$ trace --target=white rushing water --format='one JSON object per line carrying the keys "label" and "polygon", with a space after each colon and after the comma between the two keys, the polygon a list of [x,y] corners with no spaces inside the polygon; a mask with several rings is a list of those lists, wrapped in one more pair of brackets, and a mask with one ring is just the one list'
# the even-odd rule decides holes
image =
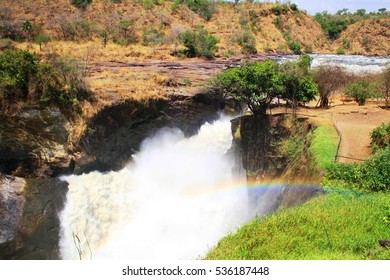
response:
{"label": "white rushing water", "polygon": [[[339,66],[345,68],[349,72],[360,75],[381,73],[385,68],[388,63],[390,63],[390,57],[373,56],[353,55],[346,55],[324,54],[309,54],[312,59],[312,67],[314,68],[322,65]],[[295,60],[300,57],[296,55],[283,55],[281,56],[265,56],[274,59],[281,62]]]}
{"label": "white rushing water", "polygon": [[231,144],[231,131],[229,118],[222,118],[214,123],[203,125],[197,135],[187,139],[180,130],[165,130],[144,142],[139,153],[134,156],[134,161],[121,171],[105,173],[94,172],[78,176],[74,175],[62,178],[70,183],[66,205],[60,216],[62,225],[60,246],[63,259],[78,259],[80,250],[83,259],[111,259],[195,259],[203,256],[221,238],[249,219],[246,187],[244,183],[240,186],[232,172],[233,161],[225,155]]}

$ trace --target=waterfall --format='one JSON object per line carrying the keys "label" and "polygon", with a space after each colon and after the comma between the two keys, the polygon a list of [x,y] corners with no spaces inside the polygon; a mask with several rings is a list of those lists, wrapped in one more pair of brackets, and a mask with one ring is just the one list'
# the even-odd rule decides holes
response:
{"label": "waterfall", "polygon": [[227,156],[226,152],[230,147],[232,138],[229,118],[223,117],[213,123],[205,123],[196,135],[187,139],[179,129],[165,129],[143,142],[140,150],[126,167],[117,172],[100,173],[95,171],[88,174],[61,177],[69,183],[66,206],[60,215],[61,224],[60,250],[63,259],[193,259],[200,258],[225,235],[236,230],[240,225],[249,220],[248,200],[246,184],[232,173],[233,167],[233,159]]}

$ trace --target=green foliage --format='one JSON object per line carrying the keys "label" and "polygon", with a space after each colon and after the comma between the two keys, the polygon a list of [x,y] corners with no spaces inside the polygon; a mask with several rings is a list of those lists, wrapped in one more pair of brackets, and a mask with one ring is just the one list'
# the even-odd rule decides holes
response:
{"label": "green foliage", "polygon": [[369,81],[365,79],[361,79],[351,84],[346,87],[344,91],[346,96],[354,98],[355,100],[360,106],[365,104],[365,103],[368,98],[380,96],[381,94],[380,84],[373,82],[369,82]]}
{"label": "green foliage", "polygon": [[38,102],[45,105],[55,105],[68,111],[76,110],[79,102],[89,98],[89,92],[85,86],[83,76],[76,60],[60,58],[53,58],[48,62],[41,62],[39,57],[26,51],[16,50],[7,50],[0,55],[0,99],[3,111],[10,110],[18,102]]}
{"label": "green foliage", "polygon": [[356,259],[389,259],[390,253],[380,246],[377,241],[389,235],[389,226],[382,221],[386,213],[384,207],[390,203],[388,195],[377,193],[373,194],[355,195],[351,192],[347,195],[334,193],[315,198],[303,205],[285,210],[276,212],[271,215],[253,220],[239,229],[236,233],[228,235],[218,242],[217,246],[208,253],[205,259],[226,259],[230,260],[243,259],[275,259],[279,260],[316,259],[322,260],[329,259],[351,260]]}
{"label": "green foliage", "polygon": [[250,63],[240,67],[227,69],[219,74],[217,76],[213,83],[214,90],[224,95],[228,94],[232,94],[234,98],[238,101],[244,102],[254,114],[264,115],[268,106],[274,97],[282,95],[284,90],[282,77],[278,71],[278,64],[272,60],[265,60],[267,61]]}
{"label": "green foliage", "polygon": [[390,191],[390,148],[388,147],[378,151],[366,161],[361,164],[340,164],[328,165],[325,179],[328,185],[333,183],[331,181],[344,181],[349,187],[361,189],[369,191]]}
{"label": "green foliage", "polygon": [[146,45],[157,45],[162,43],[164,37],[164,33],[153,28],[143,33],[143,44]]}
{"label": "green foliage", "polygon": [[46,43],[50,42],[51,39],[49,35],[42,33],[38,34],[34,39],[34,43],[38,44],[40,47],[41,49],[42,44],[46,44]]}
{"label": "green foliage", "polygon": [[70,2],[78,8],[82,9],[86,9],[92,2],[92,0],[70,0]]}
{"label": "green foliage", "polygon": [[241,47],[242,47],[241,52],[241,53],[246,54],[255,54],[257,53],[256,44],[256,39],[254,35],[252,33],[248,31],[244,31],[242,34],[242,35],[238,42]]}
{"label": "green foliage", "polygon": [[290,6],[293,11],[298,11],[298,5],[294,3],[293,2]]}
{"label": "green foliage", "polygon": [[294,52],[294,54],[300,55],[301,53],[302,55],[301,46],[299,42],[292,41],[288,41],[287,43],[288,47]]}
{"label": "green foliage", "polygon": [[384,124],[386,123],[384,123],[374,129],[370,134],[371,140],[371,148],[375,151],[388,147],[390,147],[390,123]]}
{"label": "green foliage", "polygon": [[198,14],[206,20],[210,20],[212,16],[212,14],[216,11],[214,2],[210,0],[174,0],[173,5],[172,3],[172,8],[174,11],[179,4],[184,4],[188,6],[191,10]]}
{"label": "green foliage", "polygon": [[314,99],[318,92],[317,86],[309,75],[309,71],[311,63],[311,59],[308,55],[304,55],[296,62],[286,62],[280,66],[282,80],[283,80],[284,89],[284,93],[281,97],[288,101],[292,103],[294,109],[299,103],[305,103],[309,102]]}
{"label": "green foliage", "polygon": [[122,20],[117,23],[117,32],[113,38],[114,43],[127,46],[127,45],[135,43],[138,41],[138,38],[134,28],[134,22],[130,20]]}
{"label": "green foliage", "polygon": [[333,40],[337,39],[341,32],[347,28],[349,24],[348,20],[344,17],[339,15],[331,15],[325,11],[321,13],[317,13],[314,17],[317,22],[319,22],[322,28],[328,36],[329,38]]}
{"label": "green foliage", "polygon": [[280,65],[271,60],[246,64],[243,66],[229,69],[219,74],[213,83],[213,90],[223,95],[232,94],[237,101],[244,102],[255,115],[264,115],[271,101],[276,97],[291,101],[295,106],[299,103],[305,103],[313,99],[318,91],[316,85],[308,74],[310,65],[310,57],[304,56],[297,62],[290,62]]}
{"label": "green foliage", "polygon": [[212,35],[209,35],[206,29],[203,28],[198,31],[193,32],[191,31],[186,31],[181,34],[181,40],[185,46],[187,48],[185,52],[187,57],[199,57],[212,58],[218,49],[217,44],[219,41],[219,39]]}
{"label": "green foliage", "polygon": [[345,54],[345,50],[341,48],[339,48],[336,53],[339,55],[344,55]]}
{"label": "green foliage", "polygon": [[5,39],[0,39],[0,51],[3,51],[8,49],[12,49],[16,46],[15,45],[14,41],[8,38],[3,38]]}
{"label": "green foliage", "polygon": [[271,9],[271,12],[275,15],[281,15],[282,11],[282,7],[279,5],[275,5],[277,6],[273,6]]}
{"label": "green foliage", "polygon": [[15,100],[20,99],[27,98],[29,91],[29,86],[30,82],[35,75],[38,71],[38,65],[39,57],[26,51],[16,50],[5,50],[0,56],[0,99]]}

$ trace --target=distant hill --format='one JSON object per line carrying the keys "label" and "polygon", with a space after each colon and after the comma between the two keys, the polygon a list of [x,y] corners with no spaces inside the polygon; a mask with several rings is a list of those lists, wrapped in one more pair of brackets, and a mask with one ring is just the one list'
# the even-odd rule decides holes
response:
{"label": "distant hill", "polygon": [[[259,53],[311,53],[332,53],[342,50],[346,53],[359,53],[373,55],[390,55],[389,19],[374,20],[363,20],[348,27],[335,42],[329,40],[319,24],[309,15],[294,4],[242,3],[235,5],[231,3],[219,3],[200,1],[198,6],[192,6],[184,0],[169,1],[159,0],[59,0],[55,1],[39,0],[30,1],[24,0],[2,0],[0,4],[0,36],[33,41],[38,34],[45,33],[55,40],[68,40],[81,41],[106,39],[110,42],[114,41],[120,45],[135,44],[141,46],[164,46],[168,53],[180,45],[178,35],[185,30],[196,30],[202,26],[213,35],[220,39],[218,55],[228,56],[242,52],[243,44],[253,44]],[[86,8],[80,8],[70,2],[87,3]],[[26,20],[32,25],[31,29],[27,26],[21,27]]]}

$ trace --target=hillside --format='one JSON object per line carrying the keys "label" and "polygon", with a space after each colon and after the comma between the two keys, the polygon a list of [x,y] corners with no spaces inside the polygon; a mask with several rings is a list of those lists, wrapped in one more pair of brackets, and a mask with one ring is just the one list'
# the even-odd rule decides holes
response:
{"label": "hillside", "polygon": [[[107,34],[108,46],[107,53],[101,60],[113,59],[120,60],[125,58],[140,59],[174,59],[170,54],[180,46],[179,37],[184,30],[197,30],[202,26],[219,39],[217,56],[229,56],[241,53],[243,41],[251,43],[251,38],[255,38],[255,47],[259,53],[293,53],[294,44],[298,44],[302,52],[326,53],[335,52],[341,48],[347,53],[359,53],[371,55],[388,55],[390,42],[388,31],[389,19],[374,20],[370,19],[360,21],[350,26],[344,31],[339,39],[332,43],[326,36],[318,23],[304,11],[297,9],[296,5],[257,3],[243,3],[235,6],[230,3],[210,4],[204,12],[203,7],[190,9],[187,5],[171,1],[154,1],[139,0],[111,1],[95,0],[84,9],[77,8],[67,0],[49,1],[43,0],[29,1],[15,0],[3,0],[0,4],[0,31],[5,38],[4,32],[19,32],[16,37],[33,37],[41,33],[50,35],[52,48],[60,52],[75,52],[75,57],[81,43],[83,49],[90,47],[86,42],[95,41],[100,48],[103,44],[103,34]],[[20,32],[20,27],[27,19],[32,25],[32,31]],[[54,42],[58,41],[77,42],[77,46],[64,44],[56,46]],[[118,46],[127,46],[123,50]],[[208,18],[210,10],[212,18]]]}
{"label": "hillside", "polygon": [[355,23],[347,28],[347,30],[342,33],[339,39],[336,40],[334,46],[337,49],[343,49],[348,54],[360,54],[369,55],[371,54],[388,55],[390,54],[390,18],[384,18],[382,19],[368,19],[364,21]]}

